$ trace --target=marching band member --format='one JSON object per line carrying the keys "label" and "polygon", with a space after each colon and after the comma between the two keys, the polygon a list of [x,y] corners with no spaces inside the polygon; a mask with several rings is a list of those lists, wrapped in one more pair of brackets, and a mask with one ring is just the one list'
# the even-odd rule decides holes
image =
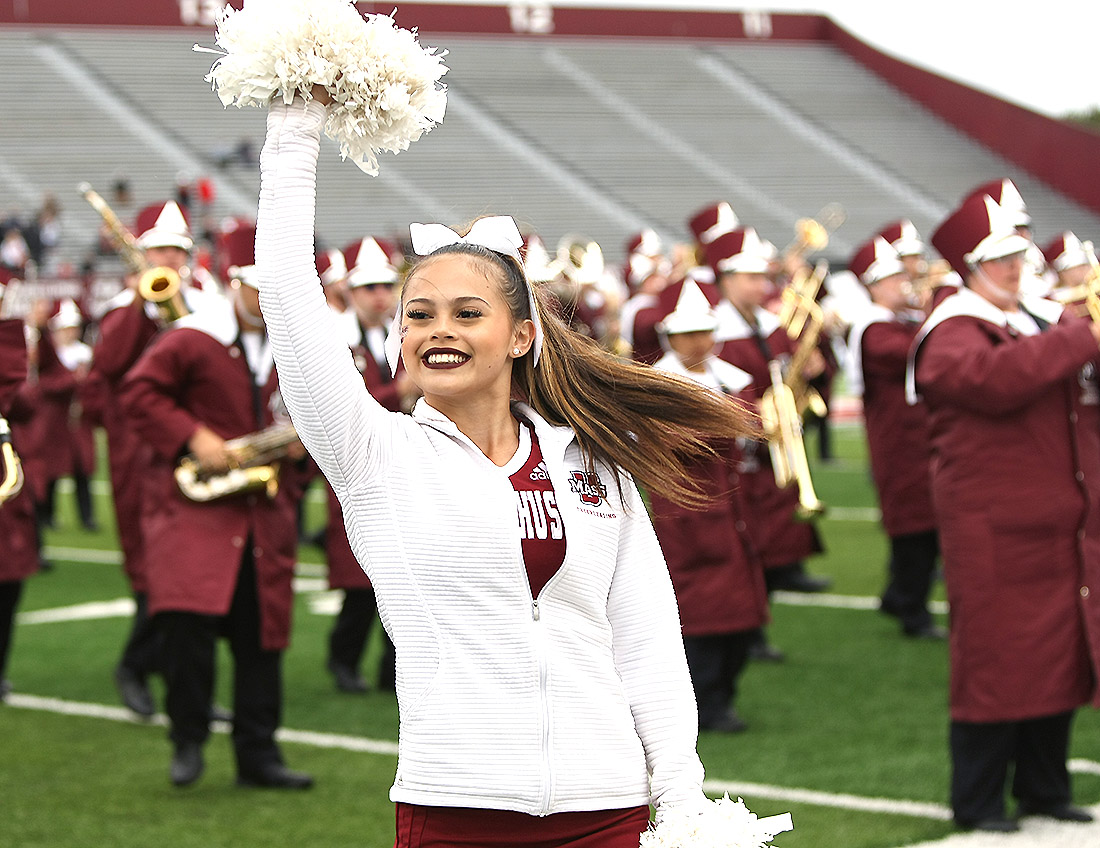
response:
{"label": "marching band member", "polygon": [[[11,493],[4,499],[0,499],[0,702],[11,692],[11,683],[5,676],[12,640],[14,620],[25,580],[36,572],[39,566],[39,550],[33,503],[29,487],[24,485],[18,493]],[[23,320],[3,318],[0,322],[0,419],[11,415],[13,406],[18,403],[17,397],[26,382],[28,371],[28,353]],[[6,458],[0,465],[0,479],[13,472]],[[0,438],[11,439],[10,432]],[[19,445],[12,439],[16,451]],[[0,284],[0,297],[4,288]]]}
{"label": "marching band member", "polygon": [[66,299],[60,302],[58,310],[47,322],[52,344],[63,369],[57,369],[57,379],[43,383],[42,406],[38,420],[41,427],[42,444],[50,447],[42,452],[46,462],[45,490],[42,511],[44,523],[48,526],[54,525],[56,482],[63,477],[71,477],[74,483],[79,520],[84,529],[91,531],[97,530],[89,481],[95,469],[95,446],[93,429],[85,419],[81,407],[81,399],[89,371],[92,349],[80,339],[85,319],[74,301]]}
{"label": "marching band member", "polygon": [[[721,346],[718,356],[748,373],[752,378],[745,394],[756,403],[771,384],[769,364],[773,359],[789,357],[795,347],[775,315],[762,307],[772,291],[768,274],[773,253],[753,228],[741,228],[719,237],[708,247],[707,259],[714,271],[722,299],[715,309],[719,319],[716,337]],[[780,489],[776,484],[768,452],[758,443],[746,451],[744,485],[753,516],[751,524],[765,567],[769,590],[816,592],[826,590],[832,581],[805,572],[804,559],[823,550],[815,525],[794,519],[799,497],[796,487]],[[824,369],[824,362],[816,355],[809,366],[819,373]]]}
{"label": "marching band member", "polygon": [[927,248],[914,224],[909,219],[902,219],[886,225],[875,234],[895,249],[909,277],[909,286],[916,300],[915,307],[929,311],[945,297],[954,292],[961,284],[961,279],[944,259],[931,264],[927,257]]}
{"label": "marching band member", "polygon": [[[146,610],[148,589],[142,528],[143,482],[152,462],[148,444],[136,433],[119,400],[119,390],[124,377],[166,321],[156,304],[143,300],[137,291],[139,275],[128,274],[123,291],[108,302],[106,311],[99,321],[99,337],[95,344],[84,399],[85,406],[94,409],[107,437],[108,465],[118,537],[123,556],[123,568],[135,600],[135,616],[113,677],[123,704],[139,715],[149,717],[155,713],[155,704],[147,683],[148,676],[158,671],[160,640]],[[139,211],[134,231],[137,245],[148,267],[166,267],[180,275],[181,297],[192,312],[203,302],[219,295],[192,287],[191,257],[194,241],[185,217],[175,201],[152,203]]]}
{"label": "marching band member", "polygon": [[694,238],[694,251],[695,261],[691,269],[685,269],[688,274],[698,281],[711,283],[715,282],[714,271],[706,262],[707,247],[721,236],[738,229],[741,225],[738,217],[728,202],[721,201],[699,210],[688,219],[688,227]]}
{"label": "marching band member", "polygon": [[670,260],[665,256],[663,243],[657,233],[651,229],[645,229],[628,240],[626,247],[627,258],[624,270],[624,280],[631,294],[621,308],[619,322],[621,335],[635,361],[653,363],[664,354],[655,326],[663,316],[657,301],[658,296],[670,283],[673,270]]}
{"label": "marching band member", "polygon": [[846,366],[849,391],[862,398],[872,476],[878,494],[882,523],[890,541],[888,582],[881,598],[880,609],[899,620],[906,637],[945,639],[946,633],[934,624],[927,604],[939,551],[930,487],[930,446],[926,406],[906,403],[905,380],[909,350],[925,315],[912,307],[907,290],[909,275],[903,261],[894,248],[878,235],[857,249],[848,267],[868,292],[871,301],[855,319],[849,335]]}
{"label": "marching band member", "polygon": [[230,300],[213,298],[163,332],[124,377],[120,401],[136,433],[150,445],[153,456],[145,484],[142,525],[150,613],[162,636],[166,705],[174,751],[169,774],[174,785],[185,786],[197,781],[204,771],[202,749],[210,731],[217,636],[226,635],[234,660],[232,739],[240,785],[280,788],[307,788],[313,784],[309,775],[287,769],[274,736],[282,718],[281,657],[289,641],[296,545],[295,501],[300,488],[284,467],[277,493],[245,491],[202,502],[182,494],[174,473],[181,454],[191,453],[206,473],[224,473],[238,462],[227,441],[268,429],[283,415],[271,351],[259,305],[250,253],[255,230],[239,226],[230,235],[237,266]]}
{"label": "marching band member", "polygon": [[1065,231],[1054,239],[1042,249],[1048,267],[1055,275],[1052,288],[1056,291],[1070,292],[1085,284],[1092,274],[1095,254],[1091,245],[1084,244],[1073,232]]}
{"label": "marching band member", "polygon": [[[388,410],[399,412],[409,403],[412,389],[404,372],[391,376],[385,353],[385,336],[396,305],[395,287],[399,280],[399,271],[391,258],[395,249],[385,249],[381,240],[367,237],[350,246],[345,256],[348,271],[345,275],[351,309],[343,314],[348,328],[348,341],[357,368],[371,394]],[[356,559],[349,543],[338,498],[328,484],[328,517],[325,544],[329,588],[344,590],[344,599],[329,637],[327,666],[339,690],[350,693],[365,692],[369,689],[360,672],[361,662],[377,611],[375,593],[368,578]],[[382,637],[386,641],[379,681],[392,681],[393,646],[383,630]]]}
{"label": "marching band member", "polygon": [[[687,660],[695,691],[701,729],[727,733],[744,731],[747,727],[734,705],[740,676],[760,628],[770,619],[762,564],[749,536],[749,516],[739,481],[740,450],[735,439],[714,442],[715,455],[695,462],[690,471],[705,489],[709,502],[700,510],[686,509],[650,491],[655,530],[668,564],[679,608]],[[675,287],[679,292],[674,309],[661,321],[660,330],[669,351],[654,366],[697,382],[718,393],[736,397],[752,380],[747,373],[715,356],[717,316],[699,285],[690,279]]]}
{"label": "marching band member", "polygon": [[[271,103],[262,166],[258,245],[263,301],[289,406],[299,431],[340,497],[353,548],[372,579],[384,623],[396,644],[401,753],[391,797],[398,805],[397,845],[446,844],[636,847],[655,803],[659,816],[704,802],[695,743],[697,719],[671,582],[640,496],[626,468],[648,487],[682,500],[685,480],[671,458],[692,454],[700,444],[689,435],[746,432],[741,410],[698,386],[619,359],[565,328],[523,276],[519,231],[510,218],[483,218],[463,237],[440,225],[413,225],[413,247],[421,259],[408,273],[391,339],[390,368],[400,359],[424,395],[411,417],[388,412],[370,396],[348,358],[312,276],[315,168],[326,107],[315,99]],[[516,393],[533,403],[512,405]]]}
{"label": "marching band member", "polygon": [[1072,805],[1066,760],[1073,712],[1088,701],[1100,706],[1100,400],[1096,378],[1100,325],[1065,314],[1060,305],[1021,293],[1024,256],[1032,243],[1017,232],[1011,213],[987,195],[970,197],[939,226],[931,242],[965,280],[965,287],[943,301],[928,318],[912,348],[908,380],[911,399],[923,396],[929,411],[933,447],[932,487],[950,607],[952,806],[958,826],[993,831],[1015,831],[1019,825],[1005,814],[1005,783],[1012,767],[1012,792],[1021,815],[1042,815],[1069,821],[1089,821],[1092,815]]}

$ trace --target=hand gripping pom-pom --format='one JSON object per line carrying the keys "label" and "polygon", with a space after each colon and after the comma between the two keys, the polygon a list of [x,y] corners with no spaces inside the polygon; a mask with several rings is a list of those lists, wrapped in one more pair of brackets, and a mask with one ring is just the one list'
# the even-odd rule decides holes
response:
{"label": "hand gripping pom-pom", "polygon": [[742,800],[733,801],[727,795],[715,801],[663,811],[656,826],[649,829],[642,835],[639,848],[766,848],[775,835],[793,828],[789,813],[761,819],[749,811]]}
{"label": "hand gripping pom-pom", "polygon": [[444,53],[419,45],[415,32],[397,27],[391,15],[360,15],[352,0],[247,0],[240,11],[227,6],[218,16],[216,38],[220,54],[207,77],[224,105],[266,107],[276,96],[289,104],[297,93],[309,97],[314,85],[322,86],[331,98],[324,132],[339,143],[342,156],[353,160],[366,174],[378,174],[377,154],[382,151],[399,152],[443,120],[447,94],[439,79],[448,71],[442,60]]}

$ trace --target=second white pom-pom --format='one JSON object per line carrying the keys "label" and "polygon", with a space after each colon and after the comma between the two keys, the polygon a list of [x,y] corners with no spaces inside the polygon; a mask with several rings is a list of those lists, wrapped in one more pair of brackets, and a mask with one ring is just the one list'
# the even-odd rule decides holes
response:
{"label": "second white pom-pom", "polygon": [[352,0],[247,0],[241,11],[226,7],[218,17],[216,39],[222,53],[207,76],[225,106],[267,106],[276,96],[289,103],[297,93],[308,97],[314,85],[323,87],[331,98],[324,132],[340,144],[341,153],[369,174],[377,174],[379,151],[399,152],[443,120],[447,94],[440,80],[447,71],[441,52],[419,45],[415,32],[397,27],[392,16],[359,14]]}
{"label": "second white pom-pom", "polygon": [[793,829],[790,814],[761,818],[750,812],[741,799],[734,801],[726,795],[720,799],[686,807],[670,809],[659,816],[659,824],[642,834],[639,848],[767,848],[774,835]]}

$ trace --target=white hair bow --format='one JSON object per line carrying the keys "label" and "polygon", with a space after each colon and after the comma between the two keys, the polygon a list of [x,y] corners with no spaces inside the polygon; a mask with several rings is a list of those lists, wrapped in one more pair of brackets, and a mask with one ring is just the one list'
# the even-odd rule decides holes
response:
{"label": "white hair bow", "polygon": [[[520,249],[523,244],[523,239],[513,218],[509,216],[493,216],[478,219],[464,237],[444,225],[436,223],[428,224],[414,223],[409,226],[413,250],[418,256],[426,256],[441,248],[456,244],[477,245],[514,258],[523,267]],[[401,326],[402,316],[400,308],[392,321],[385,345],[386,356],[392,375],[396,375],[401,353]],[[532,348],[534,365],[537,365],[541,354],[543,339],[543,330],[532,288],[524,273],[524,281],[527,291],[531,319],[535,328]]]}

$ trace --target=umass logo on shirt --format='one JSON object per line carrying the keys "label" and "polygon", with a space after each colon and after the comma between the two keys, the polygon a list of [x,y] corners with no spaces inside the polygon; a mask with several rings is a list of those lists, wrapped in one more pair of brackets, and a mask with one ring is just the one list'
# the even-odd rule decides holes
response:
{"label": "umass logo on shirt", "polygon": [[607,494],[607,489],[601,482],[598,475],[592,472],[574,470],[570,472],[569,481],[571,491],[580,495],[581,502],[592,506],[598,506],[605,501]]}

